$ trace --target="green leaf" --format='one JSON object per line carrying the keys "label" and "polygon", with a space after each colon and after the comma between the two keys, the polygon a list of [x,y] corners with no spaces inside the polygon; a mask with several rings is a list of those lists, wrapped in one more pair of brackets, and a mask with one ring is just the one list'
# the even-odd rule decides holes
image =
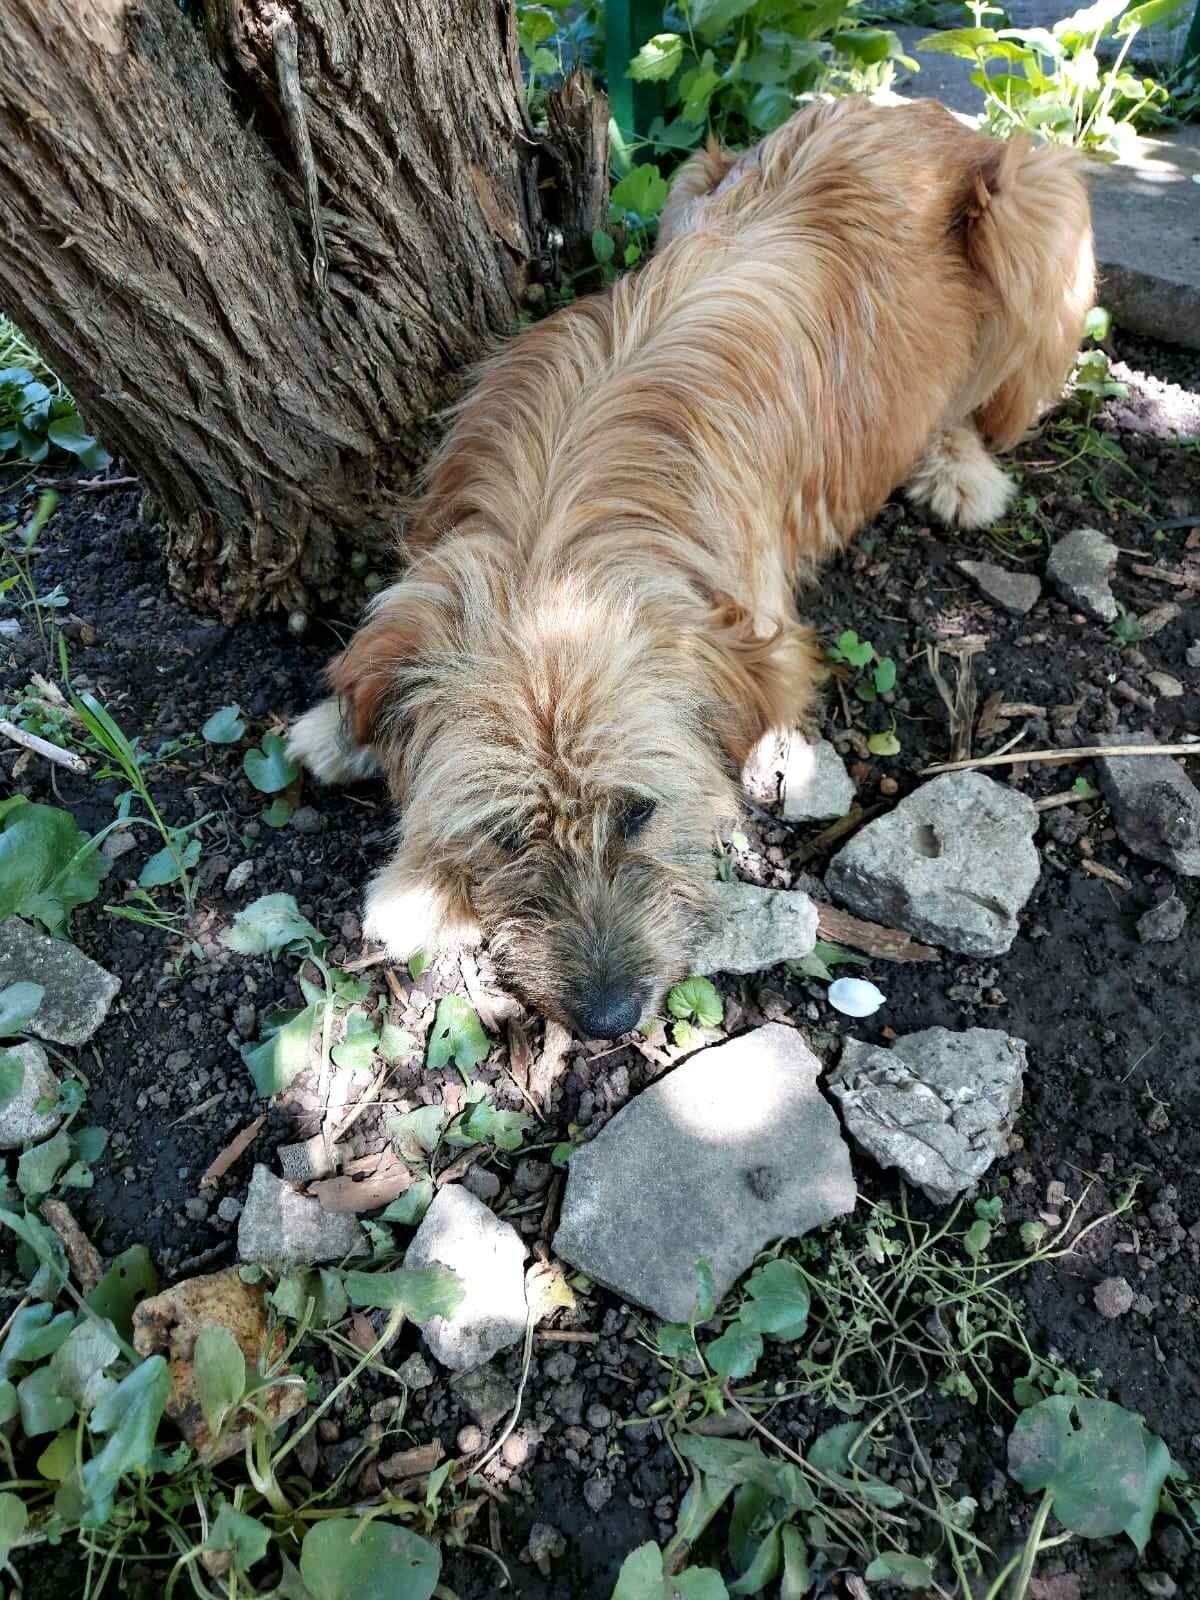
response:
{"label": "green leaf", "polygon": [[933,1579],[933,1566],[930,1558],[892,1551],[877,1556],[869,1565],[864,1574],[866,1581],[888,1581],[902,1589],[928,1591]]}
{"label": "green leaf", "polygon": [[805,1332],[811,1303],[810,1292],[801,1270],[792,1262],[777,1258],[753,1272],[747,1282],[746,1288],[749,1299],[739,1312],[739,1319],[744,1326],[759,1333],[788,1341],[797,1339]]}
{"label": "green leaf", "polygon": [[[1084,331],[1085,337],[1099,343],[1108,337],[1112,324],[1111,314],[1103,306],[1097,305],[1090,309],[1085,320]],[[1175,0],[1170,0],[1171,5],[1175,5]]]}
{"label": "green leaf", "polygon": [[901,744],[893,729],[872,734],[867,741],[868,749],[872,754],[883,757],[893,757],[901,752]]}
{"label": "green leaf", "polygon": [[390,1119],[387,1124],[388,1132],[399,1154],[408,1162],[420,1165],[436,1149],[448,1119],[448,1114],[440,1104],[420,1107]]}
{"label": "green leaf", "polygon": [[340,1272],[323,1268],[297,1271],[283,1277],[268,1298],[277,1313],[297,1321],[303,1319],[309,1300],[313,1302],[311,1325],[320,1328],[332,1326],[341,1320],[348,1308],[348,1298]]}
{"label": "green leaf", "polygon": [[48,1368],[55,1374],[60,1393],[69,1398],[80,1411],[87,1412],[98,1403],[113,1385],[114,1380],[106,1376],[106,1370],[121,1357],[121,1344],[113,1325],[86,1318],[76,1326],[52,1357]]}
{"label": "green leaf", "polygon": [[693,26],[707,37],[714,38],[724,31],[730,23],[754,9],[760,0],[693,0],[688,13]]}
{"label": "green leaf", "polygon": [[895,687],[897,679],[897,671],[895,661],[889,657],[884,657],[877,664],[873,673],[873,683],[876,691],[880,696],[891,692]]}
{"label": "green leaf", "polygon": [[416,1040],[410,1032],[387,1021],[381,1029],[378,1045],[378,1053],[385,1062],[392,1063],[415,1053],[417,1046]]}
{"label": "green leaf", "polygon": [[58,808],[28,802],[23,796],[15,796],[0,805],[0,922],[14,914],[38,919],[52,935],[67,927],[74,908],[95,898],[108,865],[92,842],[81,832],[70,814]]}
{"label": "green leaf", "polygon": [[6,1379],[0,1382],[0,1426],[4,1425],[17,1415],[19,1407],[15,1388],[11,1381]]}
{"label": "green leaf", "polygon": [[814,1496],[797,1467],[790,1463],[766,1456],[757,1442],[705,1437],[679,1434],[675,1441],[682,1455],[708,1479],[727,1481],[732,1484],[754,1483],[794,1509],[809,1510],[815,1505]]}
{"label": "green leaf", "polygon": [[379,1220],[386,1223],[394,1223],[407,1226],[416,1226],[422,1219],[434,1197],[434,1187],[431,1179],[426,1178],[414,1182],[408,1189],[389,1204],[382,1213]]}
{"label": "green leaf", "polygon": [[26,981],[17,981],[0,990],[0,1037],[9,1037],[25,1030],[27,1024],[36,1013],[44,996],[44,988],[37,983]]}
{"label": "green leaf", "polygon": [[143,866],[138,881],[140,887],[149,888],[167,885],[180,879],[184,870],[190,870],[199,862],[202,847],[200,839],[194,836],[185,840],[175,833],[171,846],[165,846],[150,857]]}
{"label": "green leaf", "polygon": [[729,1585],[730,1595],[757,1595],[778,1576],[781,1564],[780,1528],[777,1523],[762,1539],[749,1565],[735,1582]]}
{"label": "green leaf", "polygon": [[240,716],[240,709],[235,703],[222,707],[212,714],[202,726],[201,731],[202,738],[207,742],[215,744],[231,744],[240,740],[245,734],[245,725]]}
{"label": "green leaf", "polygon": [[809,1463],[833,1478],[836,1482],[874,1504],[890,1510],[903,1502],[899,1492],[867,1471],[862,1464],[862,1457],[867,1447],[866,1431],[861,1423],[853,1421],[826,1429],[807,1450]]}
{"label": "green leaf", "polygon": [[681,1361],[697,1355],[697,1346],[693,1329],[687,1324],[664,1323],[657,1329],[656,1341],[659,1352],[667,1361]]}
{"label": "green leaf", "polygon": [[835,32],[830,39],[835,49],[861,63],[868,65],[878,64],[900,53],[899,40],[895,34],[886,30],[868,27],[859,27]]}
{"label": "green leaf", "polygon": [[46,1479],[60,1484],[72,1476],[75,1466],[76,1430],[69,1428],[58,1433],[37,1458],[37,1470]]}
{"label": "green leaf", "polygon": [[1138,29],[1155,26],[1178,12],[1186,0],[1145,0],[1145,3],[1133,7],[1125,13],[1118,23],[1114,31],[1116,37],[1121,37]]}
{"label": "green leaf", "polygon": [[300,1558],[300,1573],[312,1600],[430,1600],[439,1582],[441,1561],[437,1547],[403,1526],[377,1518],[367,1523],[348,1517],[328,1519],[317,1523],[305,1536]]}
{"label": "green leaf", "polygon": [[24,1504],[18,1496],[4,1491],[0,1496],[0,1564],[7,1562],[10,1551],[16,1546],[25,1533],[28,1521],[28,1514]]}
{"label": "green leaf", "polygon": [[284,892],[261,896],[237,914],[232,925],[222,936],[222,943],[234,951],[244,954],[268,954],[275,959],[283,952],[322,948],[326,942],[322,935],[301,913],[293,896]]}
{"label": "green leaf", "polygon": [[331,1052],[332,1060],[337,1066],[358,1072],[367,1072],[371,1069],[380,1037],[373,1020],[364,1013],[356,1011],[347,1016],[345,1037]]}
{"label": "green leaf", "polygon": [[783,1561],[783,1572],[779,1600],[802,1600],[808,1593],[811,1581],[805,1544],[797,1528],[792,1523],[785,1523],[781,1530],[781,1538]]}
{"label": "green leaf", "polygon": [[963,1248],[968,1257],[974,1261],[979,1260],[986,1250],[992,1235],[992,1228],[985,1220],[977,1219],[968,1229],[963,1239]]}
{"label": "green leaf", "polygon": [[763,1341],[760,1334],[736,1318],[717,1339],[708,1344],[704,1352],[706,1360],[715,1372],[728,1379],[744,1378],[752,1373],[763,1352]]}
{"label": "green leaf", "polygon": [[1047,1225],[1039,1220],[1032,1220],[1021,1224],[1020,1230],[1020,1236],[1023,1246],[1027,1252],[1032,1253],[1039,1248],[1048,1231]]}
{"label": "green leaf", "polygon": [[697,975],[671,987],[666,998],[667,1007],[673,1017],[688,1020],[694,1019],[701,1027],[717,1027],[722,1022],[724,1014],[723,1002],[719,993],[709,979]]}
{"label": "green leaf", "polygon": [[661,33],[654,36],[645,43],[630,63],[627,75],[636,81],[664,81],[670,78],[682,63],[684,51],[684,40],[678,33]]}
{"label": "green leaf", "polygon": [[591,235],[591,241],[593,256],[596,262],[601,265],[605,265],[612,261],[615,249],[615,243],[611,235],[601,228],[596,228]]}
{"label": "green leaf", "polygon": [[647,163],[634,166],[614,187],[611,193],[611,202],[614,206],[636,214],[643,222],[653,219],[661,210],[667,196],[668,186],[655,165]]}
{"label": "green leaf", "polygon": [[133,1309],[140,1297],[157,1293],[158,1278],[146,1246],[138,1244],[130,1247],[116,1257],[97,1285],[87,1297],[87,1305],[100,1316],[109,1319],[121,1336],[127,1340],[131,1339]]}
{"label": "green leaf", "polygon": [[839,636],[834,647],[829,652],[835,659],[844,660],[847,664],[860,668],[865,667],[874,657],[874,646],[868,641],[860,640],[856,630],[845,630]]}
{"label": "green leaf", "polygon": [[52,1307],[48,1302],[39,1302],[32,1305],[20,1308],[13,1314],[8,1333],[0,1350],[0,1380],[8,1380],[17,1367],[36,1363],[53,1354],[67,1338],[76,1321],[74,1312],[65,1311],[51,1317]]}
{"label": "green leaf", "polygon": [[203,1546],[204,1550],[232,1553],[235,1567],[244,1572],[264,1558],[269,1547],[271,1535],[267,1527],[255,1518],[236,1509],[227,1503],[222,1503]]}
{"label": "green leaf", "polygon": [[1172,1474],[1173,1464],[1169,1451],[1163,1440],[1143,1427],[1143,1442],[1146,1454],[1146,1467],[1140,1488],[1139,1507],[1121,1529],[1136,1547],[1139,1555],[1143,1555],[1150,1538],[1154,1518],[1159,1508],[1159,1503],[1166,1480]]}
{"label": "green leaf", "polygon": [[467,1291],[458,1274],[444,1267],[435,1266],[420,1268],[399,1268],[383,1273],[349,1271],[344,1274],[345,1287],[353,1304],[360,1307],[391,1309],[401,1308],[408,1319],[421,1326],[436,1316],[451,1317],[462,1302]]}
{"label": "green leaf", "polygon": [[209,1326],[201,1329],[194,1346],[193,1361],[196,1393],[205,1422],[214,1439],[219,1433],[225,1421],[240,1404],[245,1395],[247,1379],[245,1356],[236,1338],[226,1327]]}
{"label": "green leaf", "polygon": [[944,53],[974,60],[979,50],[998,41],[999,36],[995,30],[985,27],[964,27],[929,34],[919,41],[917,48],[919,52]]}
{"label": "green leaf", "polygon": [[276,734],[267,734],[262,741],[261,749],[251,749],[244,752],[243,765],[246,776],[255,789],[262,793],[273,794],[286,788],[299,777],[299,770],[286,755],[286,745],[284,739]]}
{"label": "green leaf", "polygon": [[306,1065],[312,1033],[320,1018],[321,1006],[314,1004],[308,1006],[270,1033],[269,1037],[257,1043],[242,1045],[240,1053],[250,1071],[258,1093],[267,1098],[283,1091]]}
{"label": "green leaf", "polygon": [[447,995],[439,1002],[429,1039],[427,1066],[433,1070],[444,1070],[452,1061],[466,1080],[473,1068],[487,1057],[490,1046],[475,1010],[459,995]]}
{"label": "green leaf", "polygon": [[1054,1497],[1054,1512],[1060,1524],[1083,1537],[1100,1538],[1120,1532],[1144,1509],[1148,1474],[1144,1425],[1137,1416],[1112,1402],[1056,1394],[1021,1412],[1008,1441],[1008,1472],[1029,1494],[1050,1488]]}
{"label": "green leaf", "polygon": [[94,1408],[89,1422],[93,1434],[109,1435],[101,1451],[85,1464],[82,1471],[83,1510],[82,1523],[87,1527],[103,1526],[111,1514],[113,1498],[122,1475],[132,1472],[145,1473],[154,1447],[155,1435],[171,1388],[168,1364],[162,1356],[156,1355],[143,1360]]}
{"label": "green leaf", "polygon": [[25,1063],[21,1055],[15,1050],[0,1050],[0,1110],[13,1102],[21,1092],[25,1075]]}
{"label": "green leaf", "polygon": [[410,977],[414,983],[418,981],[429,965],[429,957],[424,951],[418,951],[409,959],[408,966]]}
{"label": "green leaf", "polygon": [[16,1387],[20,1413],[21,1427],[26,1437],[31,1438],[46,1433],[52,1433],[64,1428],[74,1415],[76,1408],[71,1399],[61,1393],[58,1375],[49,1365],[39,1368],[21,1380]]}
{"label": "green leaf", "polygon": [[623,1562],[611,1600],[728,1600],[728,1592],[719,1574],[708,1568],[691,1568],[681,1574],[664,1577],[662,1553],[657,1544],[650,1542],[633,1551]]}
{"label": "green leaf", "polygon": [[706,1257],[699,1257],[696,1262],[694,1268],[697,1281],[697,1293],[693,1321],[697,1323],[706,1322],[714,1316],[716,1308],[716,1299],[715,1284],[711,1261]]}
{"label": "green leaf", "polygon": [[796,98],[790,90],[780,85],[762,85],[751,97],[747,110],[748,121],[755,130],[765,134],[781,126],[791,115],[796,107]]}
{"label": "green leaf", "polygon": [[107,465],[111,459],[106,452],[99,451],[100,460],[96,458],[97,442],[94,437],[86,433],[78,414],[73,411],[49,421],[46,431],[48,439],[60,448],[79,457],[92,456],[91,464],[98,466]]}
{"label": "green leaf", "polygon": [[24,1152],[19,1159],[16,1172],[17,1185],[23,1195],[34,1201],[51,1191],[59,1175],[71,1160],[71,1144],[68,1132],[60,1130],[52,1138]]}
{"label": "green leaf", "polygon": [[663,1554],[663,1564],[669,1568],[678,1564],[678,1554],[689,1556],[699,1539],[735,1488],[733,1481],[708,1477],[694,1470],[691,1483],[677,1512],[675,1530]]}
{"label": "green leaf", "polygon": [[282,796],[276,796],[268,807],[261,812],[261,820],[268,826],[274,829],[280,829],[286,826],[293,814],[294,808],[291,802]]}

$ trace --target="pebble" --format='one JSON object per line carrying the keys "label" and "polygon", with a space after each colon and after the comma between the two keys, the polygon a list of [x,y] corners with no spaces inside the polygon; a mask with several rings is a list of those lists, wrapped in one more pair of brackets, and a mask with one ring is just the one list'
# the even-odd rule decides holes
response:
{"label": "pebble", "polygon": [[293,814],[291,820],[292,827],[295,832],[302,835],[314,835],[320,832],[322,827],[322,819],[320,814],[314,807],[305,806],[297,809]]}
{"label": "pebble", "polygon": [[254,871],[254,861],[246,860],[233,867],[228,876],[225,883],[225,893],[232,895],[238,893],[245,887],[253,875]]}
{"label": "pebble", "polygon": [[459,1451],[464,1455],[471,1455],[479,1451],[483,1443],[483,1432],[476,1424],[467,1424],[458,1432],[456,1441]]}
{"label": "pebble", "polygon": [[1172,893],[1145,912],[1137,921],[1137,932],[1140,940],[1147,943],[1172,942],[1182,934],[1188,915],[1187,907],[1177,894]]}
{"label": "pebble", "polygon": [[1135,1298],[1133,1289],[1124,1277],[1108,1277],[1095,1286],[1093,1293],[1094,1304],[1102,1316],[1112,1319],[1125,1315],[1133,1306]]}
{"label": "pebble", "polygon": [[504,1442],[501,1448],[500,1454],[505,1465],[515,1469],[521,1467],[528,1459],[530,1451],[529,1445],[522,1433],[513,1433]]}
{"label": "pebble", "polygon": [[221,1221],[232,1224],[238,1220],[242,1211],[242,1203],[233,1196],[226,1196],[220,1202],[217,1208],[217,1216]]}
{"label": "pebble", "polygon": [[586,1414],[586,1420],[589,1427],[596,1431],[602,1431],[608,1428],[612,1419],[612,1414],[608,1407],[598,1403],[594,1403],[588,1407]]}
{"label": "pebble", "polygon": [[613,1480],[605,1475],[597,1475],[586,1479],[583,1492],[585,1501],[592,1512],[597,1514],[607,1505],[613,1494]]}
{"label": "pebble", "polygon": [[410,1389],[419,1391],[430,1387],[435,1380],[434,1374],[420,1352],[414,1352],[397,1370],[399,1378]]}

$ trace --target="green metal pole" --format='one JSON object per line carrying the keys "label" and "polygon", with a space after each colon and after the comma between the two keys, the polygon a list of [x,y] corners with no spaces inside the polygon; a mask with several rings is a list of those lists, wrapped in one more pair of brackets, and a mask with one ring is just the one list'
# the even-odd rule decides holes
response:
{"label": "green metal pole", "polygon": [[661,87],[655,83],[636,83],[627,76],[630,61],[651,37],[662,30],[663,16],[662,0],[610,0],[606,10],[606,69],[611,115],[625,140],[646,132],[652,119],[662,108]]}

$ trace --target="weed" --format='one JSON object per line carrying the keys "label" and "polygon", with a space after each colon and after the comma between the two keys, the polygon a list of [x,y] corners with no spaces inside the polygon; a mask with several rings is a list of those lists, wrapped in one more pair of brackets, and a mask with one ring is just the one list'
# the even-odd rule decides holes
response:
{"label": "weed", "polygon": [[1136,617],[1123,606],[1118,605],[1118,617],[1108,626],[1107,633],[1123,648],[1129,648],[1141,642],[1145,635]]}
{"label": "weed", "polygon": [[854,695],[863,703],[874,703],[877,699],[894,691],[897,680],[897,669],[893,658],[879,655],[871,641],[861,640],[855,630],[844,630],[834,644],[827,646],[826,653],[829,659],[850,669],[854,675],[852,682]]}
{"label": "weed", "polygon": [[52,448],[75,457],[81,468],[98,471],[109,464],[111,457],[84,429],[72,396],[52,372],[45,366],[12,322],[0,315],[0,461],[10,457],[36,465],[46,460]]}
{"label": "weed", "polygon": [[26,524],[19,529],[15,521],[0,526],[0,598],[22,591],[24,599],[8,601],[34,619],[47,665],[53,662],[50,632],[44,612],[65,608],[70,602],[59,584],[45,594],[39,593],[33,574],[32,562],[37,550],[37,540],[57,507],[59,496],[53,491],[46,491],[40,496],[34,511]]}
{"label": "weed", "polygon": [[90,838],[81,832],[70,813],[60,808],[30,802],[20,794],[0,802],[0,921],[13,915],[36,919],[54,936],[68,932],[74,909],[96,898],[108,867],[98,848],[115,823]]}
{"label": "weed", "polygon": [[720,1027],[724,1017],[724,1004],[718,991],[707,977],[694,976],[672,987],[666,995],[666,1007],[674,1022],[672,1031],[674,1040],[678,1046],[692,1048],[702,1042],[698,1029],[710,1029]]}

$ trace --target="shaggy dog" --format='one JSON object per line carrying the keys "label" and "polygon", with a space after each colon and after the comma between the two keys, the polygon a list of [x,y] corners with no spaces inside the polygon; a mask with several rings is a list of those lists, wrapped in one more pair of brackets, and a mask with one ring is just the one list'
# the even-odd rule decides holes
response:
{"label": "shaggy dog", "polygon": [[796,581],[845,544],[899,486],[944,522],[977,528],[1003,513],[1012,485],[988,452],[1011,447],[1061,391],[1093,292],[1089,203],[1071,151],[997,142],[965,128],[933,101],[884,107],[849,99],[807,108],[743,157],[709,149],[682,168],[663,216],[659,249],[644,269],[526,329],[485,366],[435,459],[405,539],[406,566],[327,674],[335,695],[299,719],[290,748],[323,781],[345,781],[382,767],[401,815],[397,852],[368,887],[364,931],[398,959],[435,944],[486,937],[502,976],[531,1002],[591,1037],[630,1031],[680,976],[713,914],[713,837],[738,812],[741,765],[764,731],[796,724],[810,711],[821,655],[794,609]]}

